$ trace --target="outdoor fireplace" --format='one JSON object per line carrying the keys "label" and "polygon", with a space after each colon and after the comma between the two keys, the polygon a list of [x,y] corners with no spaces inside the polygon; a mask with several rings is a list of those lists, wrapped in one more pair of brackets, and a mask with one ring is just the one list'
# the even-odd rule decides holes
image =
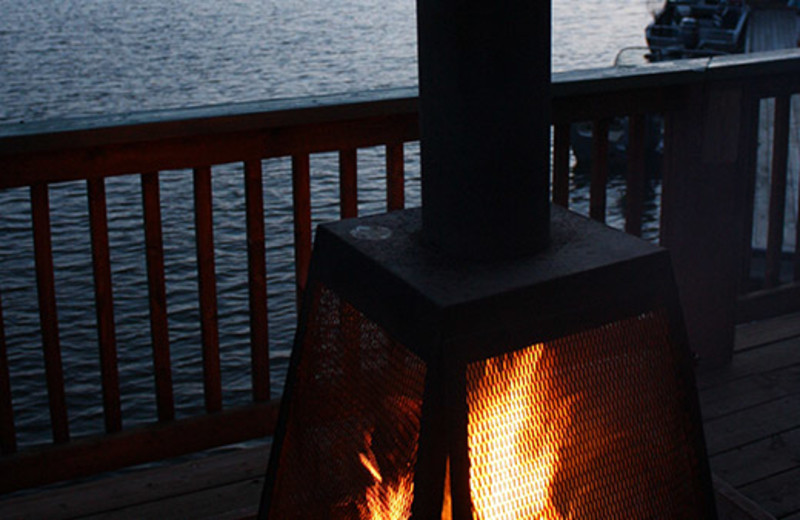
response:
{"label": "outdoor fireplace", "polygon": [[482,519],[716,518],[688,347],[667,251],[548,204],[550,2],[533,3],[420,0],[418,4],[423,208],[323,225],[318,228],[308,284],[260,508],[261,519]]}
{"label": "outdoor fireplace", "polygon": [[319,227],[306,309],[284,398],[285,403],[269,469],[262,515],[269,518],[409,518],[440,518],[444,501],[452,504],[452,518],[714,518],[709,477],[689,360],[667,252],[562,210],[553,209],[551,247],[533,257],[495,262],[458,262],[428,249],[419,241],[420,211],[413,210]]}

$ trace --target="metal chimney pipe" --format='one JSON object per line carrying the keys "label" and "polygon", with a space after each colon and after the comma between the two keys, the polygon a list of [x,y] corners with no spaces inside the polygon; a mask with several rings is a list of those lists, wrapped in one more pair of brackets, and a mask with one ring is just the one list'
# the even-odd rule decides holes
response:
{"label": "metal chimney pipe", "polygon": [[474,259],[495,259],[525,256],[544,248],[549,240],[549,197],[551,0],[516,1],[504,0],[417,0],[422,180],[422,235],[427,243],[447,254]]}

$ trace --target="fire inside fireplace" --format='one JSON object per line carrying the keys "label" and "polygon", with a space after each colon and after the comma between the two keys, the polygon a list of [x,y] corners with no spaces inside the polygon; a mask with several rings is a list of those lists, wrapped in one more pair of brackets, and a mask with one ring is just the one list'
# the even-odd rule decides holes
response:
{"label": "fire inside fireplace", "polygon": [[666,251],[554,207],[552,246],[534,257],[498,262],[454,262],[420,245],[418,209],[326,225],[319,228],[307,307],[292,364],[261,510],[262,518],[398,519],[417,518],[495,519],[716,518],[689,355]]}

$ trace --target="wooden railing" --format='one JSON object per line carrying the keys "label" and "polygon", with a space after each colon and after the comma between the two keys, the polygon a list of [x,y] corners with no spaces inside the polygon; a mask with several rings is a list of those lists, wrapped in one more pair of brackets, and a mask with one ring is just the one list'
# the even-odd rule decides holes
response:
{"label": "wooden railing", "polygon": [[[797,310],[800,299],[800,213],[800,194],[798,176],[800,153],[800,138],[798,134],[800,111],[800,82],[796,76],[787,76],[753,86],[750,95],[754,97],[750,129],[754,128],[755,136],[750,136],[751,147],[748,166],[758,172],[755,176],[747,176],[750,181],[748,196],[748,232],[753,230],[752,219],[761,217],[765,223],[760,230],[761,244],[749,252],[746,241],[741,267],[743,275],[737,312],[737,321],[747,321],[762,318],[782,312]],[[794,214],[787,213],[787,199],[793,199]],[[756,180],[762,180],[762,193],[754,192]],[[794,242],[794,248],[788,248],[785,242],[787,237]],[[761,205],[755,202],[754,197],[761,200]]]}
{"label": "wooden railing", "polygon": [[[277,411],[277,400],[270,400],[269,317],[267,306],[262,159],[290,156],[293,192],[296,287],[302,294],[310,257],[312,236],[309,156],[315,152],[338,151],[340,155],[341,216],[357,216],[356,150],[362,147],[385,146],[387,161],[387,209],[403,208],[403,143],[417,138],[416,100],[413,91],[393,91],[389,93],[261,103],[121,117],[105,117],[3,128],[0,147],[0,189],[30,186],[39,307],[53,445],[18,451],[12,407],[8,358],[0,320],[0,438],[3,456],[0,460],[0,488],[6,491],[170,457],[271,434]],[[75,180],[87,182],[94,280],[86,280],[95,290],[106,435],[73,440],[69,428],[61,354],[49,216],[48,185]],[[122,429],[113,290],[111,279],[105,181],[110,176],[138,174],[141,185],[157,420],[150,426]],[[159,171],[185,168],[193,170],[196,249],[202,346],[205,414],[176,420],[173,391],[159,185]],[[252,404],[223,410],[212,219],[211,165],[243,162],[245,192],[252,385]]]}
{"label": "wooden railing", "polygon": [[[637,69],[614,69],[568,73],[557,80],[554,104],[554,156],[553,201],[564,205],[568,200],[569,166],[565,143],[569,133],[568,124],[590,119],[594,130],[588,215],[601,221],[605,218],[609,151],[608,130],[611,120],[625,116],[628,127],[625,230],[636,235],[641,232],[646,120],[654,115],[664,118],[661,204],[659,242],[671,250],[692,345],[701,360],[713,364],[728,363],[732,354],[734,324],[800,309],[800,268],[788,273],[798,262],[798,249],[788,253],[782,242],[786,224],[784,208],[787,192],[787,155],[800,153],[800,143],[789,141],[791,96],[800,92],[798,51],[792,51],[666,62]],[[771,195],[767,210],[760,210],[754,202],[758,194],[756,180],[770,175]],[[754,239],[754,221],[767,219],[769,231],[764,253]],[[765,152],[769,130],[765,121],[774,118],[773,147]],[[764,268],[758,265],[764,256]],[[798,171],[790,172],[797,179]]]}
{"label": "wooden railing", "polygon": [[[413,88],[382,92],[104,117],[0,127],[0,189],[28,187],[30,191],[38,301],[53,443],[42,446],[18,448],[11,394],[11,377],[0,302],[0,491],[6,492],[270,435],[275,423],[277,401],[271,399],[268,329],[272,313],[267,307],[263,159],[291,157],[296,290],[301,295],[305,284],[312,241],[310,158],[319,152],[338,152],[340,217],[357,217],[357,149],[383,146],[386,159],[386,210],[404,208],[404,144],[418,139],[417,100]],[[644,67],[572,72],[554,75],[553,121],[554,125],[553,201],[568,207],[574,175],[570,162],[570,124],[591,120],[594,128],[588,214],[601,222],[606,219],[609,145],[608,128],[614,118],[626,118],[629,136],[626,179],[625,230],[641,234],[645,202],[645,128],[651,115],[663,116],[665,128],[661,239],[672,250],[694,348],[707,359],[721,363],[730,356],[737,300],[746,302],[742,317],[797,306],[797,281],[781,286],[775,273],[782,246],[770,227],[766,281],[769,291],[739,297],[750,277],[755,159],[759,99],[777,97],[775,166],[773,170],[774,209],[770,211],[770,226],[782,224],[780,201],[785,172],[787,95],[800,90],[800,53],[667,63]],[[67,412],[50,228],[49,186],[66,181],[86,182],[89,209],[93,279],[99,339],[105,434],[73,439]],[[158,416],[148,425],[123,429],[105,186],[107,177],[138,175],[141,185],[151,341]],[[193,170],[198,302],[202,339],[204,410],[190,417],[176,418],[172,380],[158,172],[175,169]],[[212,165],[241,163],[245,190],[252,395],[250,405],[223,408],[212,209]],[[772,305],[772,294],[784,303]]]}

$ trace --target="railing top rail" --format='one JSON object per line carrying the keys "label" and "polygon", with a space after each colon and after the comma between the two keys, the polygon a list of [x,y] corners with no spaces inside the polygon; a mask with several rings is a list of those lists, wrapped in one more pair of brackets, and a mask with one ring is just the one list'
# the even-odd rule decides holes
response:
{"label": "railing top rail", "polygon": [[716,57],[709,60],[707,74],[709,80],[730,80],[760,78],[785,75],[800,76],[800,49],[786,49],[765,52],[738,54]]}
{"label": "railing top rail", "polygon": [[614,92],[667,87],[702,82],[709,63],[708,57],[686,60],[641,64],[643,65],[595,68],[561,72],[553,74],[553,99],[566,98],[584,95],[600,95]]}
{"label": "railing top rail", "polygon": [[340,120],[349,120],[412,112],[416,112],[417,88],[396,88],[392,89],[311,97],[280,99],[208,106],[56,119],[26,123],[14,123],[0,124],[0,157],[22,153],[51,151],[66,148],[96,146],[225,133],[242,132],[288,126],[300,126]]}
{"label": "railing top rail", "polygon": [[800,76],[800,49],[788,49],[758,53],[736,54],[703,58],[667,61],[635,66],[624,66],[578,70],[554,74],[554,98],[591,94],[595,95],[616,91],[671,87],[694,84],[701,82],[747,80],[755,80],[766,77],[793,75]]}
{"label": "railing top rail", "polygon": [[[25,123],[0,123],[0,157],[84,147],[89,147],[187,137],[264,130],[274,128],[417,113],[417,87],[407,87],[382,90],[323,96],[261,101],[200,107],[81,117]],[[800,76],[800,49],[673,61],[629,67],[610,67],[553,73],[553,101],[585,96],[589,97],[640,90],[659,90],[711,81],[755,80],[759,78],[781,76]]]}

